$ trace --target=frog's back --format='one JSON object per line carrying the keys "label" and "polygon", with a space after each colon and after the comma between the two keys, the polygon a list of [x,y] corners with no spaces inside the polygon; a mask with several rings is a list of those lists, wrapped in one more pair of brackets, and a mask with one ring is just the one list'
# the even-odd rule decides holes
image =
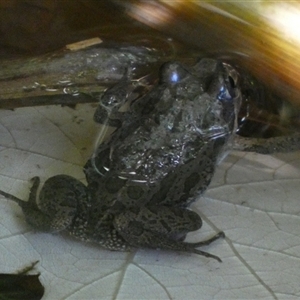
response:
{"label": "frog's back", "polygon": [[[203,71],[203,67],[207,61],[201,62],[192,69],[187,69],[176,63],[167,64],[162,71],[160,83],[148,94],[132,104],[131,111],[127,116],[132,116],[132,122],[125,123],[115,134],[118,138],[112,138],[111,142],[103,146],[96,156],[98,160],[101,152],[102,166],[106,171],[100,180],[117,187],[112,194],[112,198],[119,200],[125,205],[143,205],[149,203],[162,203],[166,205],[175,205],[184,206],[189,204],[196,195],[204,191],[212,178],[217,160],[233,132],[233,126],[235,117],[233,102],[226,98],[226,103],[220,102],[220,91],[224,92],[226,85],[224,71],[215,60],[208,60],[212,69],[208,74],[199,76],[199,69]],[[115,179],[116,185],[112,184]]]}

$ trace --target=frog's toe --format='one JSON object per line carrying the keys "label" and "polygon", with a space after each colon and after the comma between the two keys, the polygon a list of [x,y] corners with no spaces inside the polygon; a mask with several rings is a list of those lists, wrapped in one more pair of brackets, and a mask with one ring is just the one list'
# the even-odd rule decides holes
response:
{"label": "frog's toe", "polygon": [[19,205],[21,206],[24,201],[18,198],[13,195],[12,195],[1,190],[0,191],[0,195],[4,196],[6,199],[11,200],[15,202]]}
{"label": "frog's toe", "polygon": [[196,249],[195,248],[193,252],[202,256],[209,257],[207,258],[212,258],[216,260],[221,263],[222,261],[219,257],[214,255],[207,252],[206,252]]}
{"label": "frog's toe", "polygon": [[195,248],[203,246],[206,246],[210,244],[216,240],[220,238],[225,238],[225,234],[224,232],[220,232],[218,233],[212,237],[204,241],[193,243],[187,243],[191,249],[189,250],[192,252],[203,256],[208,257],[215,259],[220,262],[222,262],[222,261],[219,257],[209,253],[196,249]]}
{"label": "frog's toe", "polygon": [[39,183],[40,181],[40,177],[36,176],[34,178],[33,176],[30,180],[33,184],[37,182]]}
{"label": "frog's toe", "polygon": [[225,238],[225,234],[224,232],[220,232],[218,233],[212,237],[204,241],[196,242],[197,243],[192,243],[194,247],[195,248],[209,245],[210,244],[216,240],[220,238]]}

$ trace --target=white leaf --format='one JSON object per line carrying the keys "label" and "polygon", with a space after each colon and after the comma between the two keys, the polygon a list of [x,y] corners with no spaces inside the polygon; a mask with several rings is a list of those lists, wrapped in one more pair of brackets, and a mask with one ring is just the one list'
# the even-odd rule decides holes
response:
{"label": "white leaf", "polygon": [[[207,193],[192,206],[204,219],[203,228],[197,232],[189,235],[189,241],[200,241],[222,229],[228,237],[202,249],[222,258],[223,263],[196,255],[164,251],[138,250],[132,253],[112,252],[103,249],[94,244],[84,243],[64,235],[52,235],[33,231],[25,222],[21,210],[16,204],[0,197],[0,255],[1,272],[13,272],[37,260],[41,261],[36,267],[41,273],[41,279],[45,289],[44,300],[51,299],[299,299],[300,292],[300,152],[282,155],[267,156],[234,152],[219,166],[214,179]],[[79,105],[76,109],[56,107],[25,108],[14,111],[0,111],[0,189],[27,201],[31,177],[40,176],[43,181],[56,174],[68,174],[84,181],[82,167],[92,152],[99,128],[91,121],[94,107],[87,105]]]}

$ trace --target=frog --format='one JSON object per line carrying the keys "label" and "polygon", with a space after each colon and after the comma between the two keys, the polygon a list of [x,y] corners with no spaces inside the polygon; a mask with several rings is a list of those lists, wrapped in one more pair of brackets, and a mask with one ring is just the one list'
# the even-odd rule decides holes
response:
{"label": "frog", "polygon": [[[21,208],[27,221],[34,229],[52,233],[65,231],[81,240],[96,243],[107,249],[117,251],[129,251],[140,248],[158,249],[191,253],[222,261],[219,257],[198,249],[226,236],[222,230],[206,240],[195,242],[185,242],[187,234],[202,228],[202,219],[197,213],[190,209],[190,205],[205,192],[211,181],[217,165],[229,150],[234,149],[237,125],[237,115],[243,98],[239,84],[239,72],[232,66],[216,59],[203,58],[191,67],[176,61],[167,62],[160,68],[158,80],[149,88],[126,78],[105,92],[93,117],[96,122],[106,126],[114,126],[115,130],[109,139],[100,144],[83,168],[86,179],[86,184],[68,175],[58,175],[48,178],[37,196],[40,180],[37,176],[33,178],[28,201],[24,201],[1,190],[0,194],[17,203]],[[242,150],[262,152],[263,145],[258,141],[256,146],[241,138],[237,148]],[[292,140],[293,147],[298,150],[300,138],[296,135]],[[281,150],[290,148],[289,141],[279,141]],[[274,141],[266,148],[270,152],[278,150],[274,145],[279,145]]]}

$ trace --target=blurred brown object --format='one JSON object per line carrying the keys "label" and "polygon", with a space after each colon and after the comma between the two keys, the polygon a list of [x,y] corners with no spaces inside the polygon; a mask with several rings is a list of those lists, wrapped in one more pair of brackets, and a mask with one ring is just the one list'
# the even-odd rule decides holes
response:
{"label": "blurred brown object", "polygon": [[141,1],[137,0],[121,1],[113,1],[122,7],[125,13],[137,20],[184,43],[188,47],[196,47],[207,55],[222,58],[236,63],[250,72],[278,94],[292,102],[300,107],[300,1],[294,1],[219,1],[201,1],[193,0],[185,1],[181,0],[173,1]]}
{"label": "blurred brown object", "polygon": [[201,56],[217,57],[235,64],[248,71],[262,82],[274,93],[300,107],[300,36],[299,32],[300,24],[300,2],[274,1],[234,1],[218,2],[214,1],[180,0],[173,1],[157,0],[150,1],[134,0],[63,0],[0,0],[0,43],[3,47],[2,52],[9,53],[17,51],[29,54],[34,54],[52,51],[70,43],[97,36],[101,38],[105,43],[112,41],[137,46],[143,45],[150,48],[163,49],[167,52],[166,59],[186,60],[192,57]]}
{"label": "blurred brown object", "polygon": [[53,36],[55,31],[62,29],[62,20],[59,5],[60,1],[54,0],[42,0],[44,1],[36,0],[0,0],[0,41],[1,45],[13,51],[21,50],[26,51],[34,51],[35,48],[39,48],[43,51],[49,47],[49,40],[45,36]]}
{"label": "blurred brown object", "polygon": [[17,0],[0,0],[0,55],[11,58],[12,54],[35,55],[56,50],[63,47],[67,44],[74,43],[79,41],[97,36],[108,41],[125,42],[136,45],[139,39],[146,40],[150,33],[152,39],[156,40],[154,32],[159,36],[158,32],[142,24],[135,21],[124,13],[111,1],[105,0],[101,1],[95,0]]}

